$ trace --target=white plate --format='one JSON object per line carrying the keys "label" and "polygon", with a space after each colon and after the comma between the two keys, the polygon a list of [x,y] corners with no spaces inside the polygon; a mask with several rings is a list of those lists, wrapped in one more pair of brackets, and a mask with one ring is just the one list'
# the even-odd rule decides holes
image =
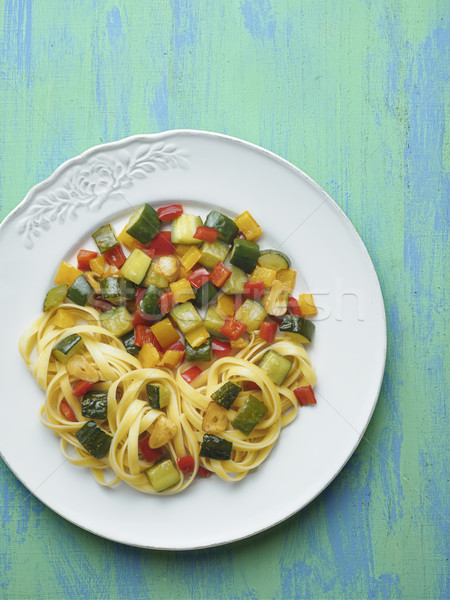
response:
{"label": "white plate", "polygon": [[[4,317],[2,321],[0,376],[3,390],[0,405],[0,450],[5,461],[26,487],[52,510],[86,530],[125,544],[162,549],[190,549],[222,544],[255,534],[285,519],[309,503],[334,479],[356,448],[374,410],[383,376],[386,346],[386,327],[383,301],[375,271],[364,246],[350,222],[326,193],[300,170],[272,153],[245,142],[217,134],[194,131],[176,131],[138,136],[96,147],[61,165],[50,178],[33,188],[21,204],[2,222],[0,242],[0,295]],[[42,301],[61,259],[72,255],[100,225],[125,216],[145,202],[157,204],[178,201],[203,215],[213,206],[235,215],[248,208],[266,232],[260,241],[263,248],[280,246],[291,258],[321,307],[316,323],[316,335],[309,351],[318,375],[318,406],[302,408],[296,421],[282,432],[280,439],[269,459],[240,483],[228,484],[215,477],[196,481],[186,492],[174,496],[156,497],[144,495],[122,484],[113,489],[104,489],[95,482],[89,470],[73,466],[62,459],[57,438],[40,424],[39,409],[44,396],[17,353],[19,334],[40,314]]]}

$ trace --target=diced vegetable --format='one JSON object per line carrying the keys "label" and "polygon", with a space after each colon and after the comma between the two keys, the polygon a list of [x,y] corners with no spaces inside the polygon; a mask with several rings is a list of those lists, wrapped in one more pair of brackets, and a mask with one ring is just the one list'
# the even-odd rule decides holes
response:
{"label": "diced vegetable", "polygon": [[183,345],[183,351],[166,350],[163,356],[159,362],[158,365],[163,367],[176,368],[184,359],[185,354]]}
{"label": "diced vegetable", "polygon": [[191,302],[186,302],[176,306],[170,311],[170,315],[175,321],[180,330],[185,334],[190,331],[196,328],[202,324],[202,320],[196,309]]}
{"label": "diced vegetable", "polygon": [[154,462],[160,458],[164,455],[164,451],[162,448],[152,449],[149,446],[149,441],[150,437],[147,436],[138,441],[138,445],[139,449],[143,455],[145,460],[148,462]]}
{"label": "diced vegetable", "polygon": [[152,428],[150,434],[149,444],[150,448],[158,448],[166,444],[172,440],[175,436],[177,431],[177,426],[172,420],[164,416],[162,416],[157,419]]}
{"label": "diced vegetable", "polygon": [[78,277],[82,275],[82,271],[76,268],[68,262],[63,261],[60,265],[54,280],[55,284],[65,284],[71,286]]}
{"label": "diced vegetable", "polygon": [[204,306],[214,299],[218,292],[217,288],[209,281],[206,281],[201,287],[196,290],[194,302],[195,305],[200,308]]}
{"label": "diced vegetable", "polygon": [[145,472],[151,484],[156,492],[161,492],[179,483],[181,478],[179,472],[174,466],[170,459],[166,459],[150,468]]}
{"label": "diced vegetable", "polygon": [[230,343],[232,349],[240,349],[244,348],[248,345],[248,341],[247,341],[242,337],[240,337],[236,340],[231,340]]}
{"label": "diced vegetable", "polygon": [[68,285],[66,284],[61,284],[49,290],[46,295],[44,302],[43,310],[46,311],[50,310],[58,306],[63,303],[67,295]]}
{"label": "diced vegetable", "polygon": [[289,269],[282,269],[277,271],[276,279],[282,282],[285,290],[289,295],[292,294],[293,290],[295,286],[296,276],[296,271],[293,269],[287,268]]}
{"label": "diced vegetable", "polygon": [[150,248],[154,250],[156,255],[160,256],[171,255],[175,254],[175,248],[171,240],[171,233],[166,231],[158,233],[154,238],[151,243]]}
{"label": "diced vegetable", "polygon": [[152,344],[156,348],[158,352],[162,352],[163,350],[150,327],[145,325],[136,325],[134,332],[134,341],[135,345],[141,348],[146,344]]}
{"label": "diced vegetable", "polygon": [[197,230],[197,228],[203,224],[201,219],[198,215],[187,214],[183,213],[172,222],[171,240],[173,244],[180,244],[187,245],[200,244],[201,241],[193,237]]}
{"label": "diced vegetable", "polygon": [[178,217],[183,213],[183,209],[182,205],[178,204],[174,204],[162,207],[157,209],[159,219],[163,222],[167,222],[172,220]]}
{"label": "diced vegetable", "polygon": [[134,299],[135,293],[135,288],[132,282],[129,281],[123,277],[107,277],[100,280],[100,287],[102,299],[110,302],[116,305],[125,303],[128,300]]}
{"label": "diced vegetable", "polygon": [[100,427],[93,421],[87,421],[75,434],[75,436],[89,454],[98,459],[104,458],[108,454],[112,440],[112,436]]}
{"label": "diced vegetable", "polygon": [[129,312],[123,305],[119,307],[116,307],[100,314],[100,318],[103,326],[116,336],[121,337],[133,329],[132,318]]}
{"label": "diced vegetable", "polygon": [[222,287],[222,291],[226,294],[242,294],[244,290],[244,286],[247,281],[247,276],[245,272],[241,269],[235,266],[230,266],[231,275]]}
{"label": "diced vegetable", "polygon": [[196,270],[187,278],[189,282],[194,289],[198,289],[200,287],[209,280],[209,272],[206,268],[201,268]]}
{"label": "diced vegetable", "polygon": [[299,305],[301,312],[301,316],[312,316],[318,313],[316,308],[312,294],[301,294],[298,299]]}
{"label": "diced vegetable", "polygon": [[71,334],[58,342],[55,346],[52,351],[54,357],[60,362],[64,364],[68,362],[69,358],[77,353],[81,352],[84,348],[84,344],[82,338],[77,334]]}
{"label": "diced vegetable", "polygon": [[60,410],[63,416],[67,421],[76,422],[77,422],[77,419],[73,410],[69,403],[65,400],[67,399],[62,399],[61,403],[60,404]]}
{"label": "diced vegetable", "polygon": [[134,356],[137,356],[140,350],[139,346],[135,345],[134,340],[134,332],[132,329],[131,331],[121,337],[121,340],[124,345],[127,352]]}
{"label": "diced vegetable", "polygon": [[130,251],[130,252],[140,245],[140,242],[133,237],[128,234],[126,230],[127,230],[128,225],[127,224],[124,228],[117,236],[118,241]]}
{"label": "diced vegetable", "polygon": [[89,266],[91,271],[95,273],[97,277],[101,277],[103,274],[105,269],[106,263],[105,257],[102,255],[100,255],[95,258],[91,260],[90,259]]}
{"label": "diced vegetable", "polygon": [[232,448],[232,442],[216,436],[212,434],[205,433],[202,442],[199,455],[202,457],[218,460],[228,460],[231,458]]}
{"label": "diced vegetable", "polygon": [[94,299],[93,305],[94,309],[98,311],[99,312],[104,312],[113,308],[114,308],[114,305],[110,302],[97,297],[97,298]]}
{"label": "diced vegetable", "polygon": [[211,243],[215,242],[218,236],[218,232],[217,229],[209,228],[210,227],[199,226],[196,231],[193,237],[196,239],[204,241]]}
{"label": "diced vegetable", "polygon": [[92,419],[103,420],[107,418],[108,391],[97,391],[91,390],[84,394],[81,405],[82,416]]}
{"label": "diced vegetable", "polygon": [[181,377],[189,384],[191,384],[202,372],[202,370],[196,365],[192,367],[181,373]]}
{"label": "diced vegetable", "polygon": [[76,322],[75,316],[73,316],[70,312],[61,308],[56,311],[52,320],[52,324],[56,327],[60,327],[62,329],[67,329],[74,326]]}
{"label": "diced vegetable", "polygon": [[237,340],[245,331],[248,326],[244,323],[232,317],[227,317],[220,331],[224,335],[231,340]]}
{"label": "diced vegetable", "polygon": [[180,269],[180,262],[178,257],[170,255],[171,256],[164,256],[160,257],[158,261],[154,264],[154,268],[155,272],[159,273],[165,277],[168,282],[174,282],[178,278],[178,274]]}
{"label": "diced vegetable", "polygon": [[162,314],[165,315],[170,312],[175,305],[173,295],[171,291],[162,294],[158,301],[160,308]]}
{"label": "diced vegetable", "polygon": [[164,289],[168,287],[169,283],[168,279],[163,275],[155,270],[155,264],[157,263],[152,263],[142,284],[145,287],[154,286],[160,289]]}
{"label": "diced vegetable", "polygon": [[259,329],[262,322],[266,316],[266,312],[264,308],[260,303],[250,299],[247,299],[241,306],[235,314],[235,318],[239,321],[241,321],[246,324],[247,328],[246,330],[249,332]]}
{"label": "diced vegetable", "polygon": [[293,315],[301,317],[302,315],[297,299],[293,297],[289,297],[288,302],[288,311]]}
{"label": "diced vegetable", "polygon": [[266,405],[254,396],[250,395],[247,399],[244,404],[235,417],[232,422],[232,425],[246,435],[249,435],[257,424],[262,420],[268,409]]}
{"label": "diced vegetable", "polygon": [[221,213],[217,211],[213,210],[207,216],[205,223],[206,227],[212,228],[217,230],[219,239],[220,239],[228,243],[231,243],[234,237],[238,234],[239,230],[238,226],[234,223],[232,219]]}
{"label": "diced vegetable", "polygon": [[180,471],[184,474],[189,474],[193,472],[195,467],[195,459],[191,456],[187,455],[189,456],[185,456],[177,458],[177,465]]}
{"label": "diced vegetable", "polygon": [[200,324],[200,326],[186,333],[185,334],[185,339],[191,346],[195,348],[203,344],[208,340],[210,336],[208,332],[204,326]]}
{"label": "diced vegetable", "polygon": [[299,340],[303,343],[311,342],[315,330],[315,326],[313,322],[304,318],[293,315],[285,315],[281,323],[280,327],[280,331],[288,332],[299,335],[303,339]]}
{"label": "diced vegetable", "polygon": [[284,284],[280,281],[276,279],[273,283],[269,293],[263,297],[262,302],[268,314],[274,316],[280,317],[286,313],[287,309],[288,298],[289,296],[287,291],[285,291]]}
{"label": "diced vegetable", "polygon": [[214,268],[209,277],[210,282],[216,287],[221,287],[231,275],[231,271],[224,266],[220,261]]}
{"label": "diced vegetable", "polygon": [[213,351],[218,359],[228,356],[231,352],[232,348],[230,342],[226,341],[219,340],[214,338],[212,338],[211,346]]}
{"label": "diced vegetable", "polygon": [[95,259],[99,253],[83,249],[80,249],[77,254],[77,265],[79,270],[85,271],[90,270],[90,260]]}
{"label": "diced vegetable", "polygon": [[217,390],[211,394],[211,398],[218,404],[226,409],[229,410],[239,394],[243,390],[240,386],[232,382],[226,382]]}
{"label": "diced vegetable", "polygon": [[146,314],[158,317],[161,313],[161,311],[158,302],[162,294],[162,291],[154,285],[149,285],[146,292],[144,297],[141,301],[139,309]]}
{"label": "diced vegetable", "polygon": [[213,401],[209,403],[209,404],[204,414],[202,422],[202,430],[206,433],[216,434],[217,433],[221,433],[225,431],[228,423],[227,410],[222,406]]}
{"label": "diced vegetable", "polygon": [[287,269],[290,267],[290,260],[287,255],[277,250],[268,249],[261,251],[258,263],[261,267],[271,269],[277,271]]}
{"label": "diced vegetable", "polygon": [[231,264],[241,269],[247,273],[251,273],[256,267],[260,253],[258,244],[249,240],[235,239],[232,251],[230,257]]}
{"label": "diced vegetable", "polygon": [[204,321],[204,325],[207,331],[212,335],[223,337],[223,334],[220,333],[220,330],[224,323],[224,319],[221,318],[213,307],[209,306]]}
{"label": "diced vegetable", "polygon": [[192,269],[197,262],[198,262],[202,255],[201,250],[196,246],[191,246],[187,252],[182,256],[181,261],[182,266],[187,270]]}
{"label": "diced vegetable", "polygon": [[230,246],[222,240],[217,240],[212,243],[208,242],[204,242],[201,248],[201,257],[198,262],[205,267],[213,269],[218,263],[224,261],[228,253]]}
{"label": "diced vegetable", "polygon": [[199,361],[208,362],[212,360],[211,349],[211,339],[209,338],[206,342],[194,348],[190,344],[186,339],[185,346],[185,356],[187,361],[192,362]]}
{"label": "diced vegetable", "polygon": [[203,467],[204,466],[199,465],[197,473],[200,477],[204,477],[205,478],[210,477],[212,473],[208,470]]}
{"label": "diced vegetable", "polygon": [[79,380],[81,381],[76,381],[72,386],[72,394],[77,397],[82,396],[91,389],[94,384],[91,382],[85,381]]}
{"label": "diced vegetable", "polygon": [[317,404],[317,401],[315,397],[314,392],[311,386],[303,386],[298,388],[294,389],[294,393],[298,402],[300,406],[313,405]]}
{"label": "diced vegetable", "polygon": [[151,258],[146,255],[142,250],[135,248],[126,260],[121,269],[122,275],[127,279],[138,285],[143,281],[151,263]]}
{"label": "diced vegetable", "polygon": [[235,222],[244,235],[247,240],[254,241],[259,238],[262,234],[262,230],[258,224],[249,212],[250,211],[246,211],[234,219]]}
{"label": "diced vegetable", "polygon": [[263,282],[265,287],[269,288],[273,283],[276,277],[277,272],[275,270],[257,265],[254,270],[251,274],[249,282],[256,282],[260,281]]}
{"label": "diced vegetable", "polygon": [[191,247],[190,245],[180,244],[176,244],[174,245],[175,249],[175,253],[178,257],[182,257],[183,256],[188,252]]}
{"label": "diced vegetable", "polygon": [[277,324],[273,322],[263,321],[260,326],[259,336],[268,343],[270,344],[274,341],[277,329]]}
{"label": "diced vegetable", "polygon": [[126,260],[126,258],[122,248],[119,243],[107,251],[103,255],[105,259],[108,264],[115,267],[119,269],[122,267]]}
{"label": "diced vegetable", "polygon": [[219,298],[217,302],[216,309],[220,317],[225,318],[228,316],[234,316],[235,311],[234,308],[234,298],[228,295],[222,294]]}
{"label": "diced vegetable", "polygon": [[273,350],[268,350],[263,356],[258,366],[261,368],[276,385],[281,386],[289,372],[292,366],[289,360],[280,354]]}
{"label": "diced vegetable", "polygon": [[155,237],[159,231],[161,224],[158,214],[150,205],[146,204],[133,214],[129,221],[126,231],[129,235],[136,239],[143,244],[147,243]]}
{"label": "diced vegetable", "polygon": [[179,304],[186,303],[188,300],[196,298],[192,288],[191,285],[187,279],[181,279],[169,285],[173,296],[175,304]]}
{"label": "diced vegetable", "polygon": [[179,339],[179,334],[175,328],[172,324],[169,318],[165,318],[151,327],[152,331],[162,348],[166,348],[175,342]]}
{"label": "diced vegetable", "polygon": [[104,254],[119,243],[116,237],[113,229],[111,225],[106,224],[93,233],[92,236],[99,250],[100,254]]}
{"label": "diced vegetable", "polygon": [[151,407],[155,409],[160,410],[169,404],[170,398],[170,391],[166,385],[156,384],[158,385],[147,383],[146,388],[148,401]]}
{"label": "diced vegetable", "polygon": [[69,358],[67,362],[66,367],[68,374],[80,380],[88,381],[92,383],[96,383],[100,378],[100,373],[94,365],[90,364],[88,360],[81,354],[75,354]]}
{"label": "diced vegetable", "polygon": [[144,368],[151,368],[156,367],[160,360],[160,356],[158,351],[154,345],[150,343],[144,343],[138,355],[138,359]]}
{"label": "diced vegetable", "polygon": [[265,292],[265,286],[264,282],[260,281],[250,281],[244,284],[243,298],[247,299],[247,298],[251,299],[259,299],[263,297]]}

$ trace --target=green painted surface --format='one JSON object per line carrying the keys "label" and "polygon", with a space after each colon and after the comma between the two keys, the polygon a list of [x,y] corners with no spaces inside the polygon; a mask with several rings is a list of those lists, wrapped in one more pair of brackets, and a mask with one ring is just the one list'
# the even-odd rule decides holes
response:
{"label": "green painted surface", "polygon": [[444,267],[448,254],[448,224],[450,144],[449,113],[449,5],[445,0],[325,0],[250,0],[60,1],[2,0],[0,50],[0,218],[17,205],[30,187],[49,175],[60,163],[94,145],[134,134],[177,128],[197,128],[223,132],[260,144],[298,165],[328,191],[353,221],[370,253],[378,273],[385,298],[389,333],[387,370],[378,406],[363,442],[336,481],[305,510],[269,532],[224,548],[175,554],[134,549],[107,542],[70,525],[33,498],[3,464],[0,471],[2,530],[0,541],[0,596],[7,598],[448,598],[448,489],[444,462],[448,451],[448,374],[444,358],[448,343],[447,284]]}

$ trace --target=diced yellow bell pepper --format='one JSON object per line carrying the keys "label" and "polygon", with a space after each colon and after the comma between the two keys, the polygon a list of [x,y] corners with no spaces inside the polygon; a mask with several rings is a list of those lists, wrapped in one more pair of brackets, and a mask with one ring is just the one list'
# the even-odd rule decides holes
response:
{"label": "diced yellow bell pepper", "polygon": [[183,303],[195,298],[195,294],[192,289],[191,285],[187,279],[184,278],[170,284],[170,288],[172,292],[175,304]]}
{"label": "diced yellow bell pepper", "polygon": [[257,266],[251,274],[249,281],[251,282],[255,281],[259,281],[263,282],[265,287],[267,288],[271,287],[277,275],[277,271],[273,269]]}
{"label": "diced yellow bell pepper", "polygon": [[230,340],[230,344],[232,348],[236,349],[240,349],[245,348],[248,344],[248,342],[243,338],[241,337],[236,340]]}
{"label": "diced yellow bell pepper", "polygon": [[182,266],[187,270],[190,270],[199,260],[202,256],[202,253],[197,246],[190,246],[189,250],[182,256],[181,261]]}
{"label": "diced yellow bell pepper", "polygon": [[151,326],[151,330],[162,347],[165,348],[175,342],[180,338],[179,334],[175,328],[172,324],[169,318],[165,318],[157,323],[155,325]]}
{"label": "diced yellow bell pepper", "polygon": [[99,278],[103,275],[106,264],[106,260],[104,256],[100,255],[95,258],[90,260],[89,263],[90,268]]}
{"label": "diced yellow bell pepper", "polygon": [[192,247],[193,246],[180,244],[176,244],[174,245],[175,249],[175,254],[180,257],[184,256]]}
{"label": "diced yellow bell pepper", "polygon": [[299,306],[302,314],[302,316],[311,316],[317,314],[317,308],[316,308],[312,294],[301,294],[298,299]]}
{"label": "diced yellow bell pepper", "polygon": [[126,229],[127,229],[129,225],[127,224],[117,237],[118,241],[122,244],[131,252],[133,251],[135,247],[139,244],[139,241],[137,240],[127,233]]}
{"label": "diced yellow bell pepper", "polygon": [[224,319],[228,316],[233,316],[235,312],[234,309],[234,297],[224,294],[218,298],[216,307],[216,311],[220,317]]}
{"label": "diced yellow bell pepper", "polygon": [[181,351],[169,350],[164,353],[162,358],[159,363],[159,366],[167,367],[172,368],[176,368],[182,360],[184,353]]}
{"label": "diced yellow bell pepper", "polygon": [[200,324],[200,326],[186,333],[185,336],[186,339],[193,348],[199,346],[208,340],[210,336],[208,332],[204,326]]}
{"label": "diced yellow bell pepper", "polygon": [[259,238],[262,234],[262,230],[258,224],[249,212],[250,211],[246,211],[234,219],[235,222],[246,238],[247,240],[254,241]]}
{"label": "diced yellow bell pepper", "polygon": [[284,290],[291,294],[294,290],[296,278],[296,270],[289,268],[287,269],[281,269],[276,272],[276,279],[283,283]]}
{"label": "diced yellow bell pepper", "polygon": [[66,310],[58,309],[55,314],[52,320],[52,324],[63,329],[69,328],[75,326],[75,318]]}
{"label": "diced yellow bell pepper", "polygon": [[178,275],[180,279],[188,278],[191,275],[193,271],[189,269],[190,270],[185,269],[183,265],[180,265],[179,271]]}
{"label": "diced yellow bell pepper", "polygon": [[71,286],[75,280],[81,275],[82,275],[82,271],[76,268],[68,262],[63,261],[60,265],[54,280],[55,284],[66,284],[69,286]]}
{"label": "diced yellow bell pepper", "polygon": [[160,356],[158,351],[153,344],[145,342],[138,354],[138,358],[143,368],[151,368],[156,367],[160,360]]}
{"label": "diced yellow bell pepper", "polygon": [[119,277],[120,275],[120,269],[119,269],[113,265],[110,265],[108,269],[104,272],[101,278],[103,279],[109,277]]}

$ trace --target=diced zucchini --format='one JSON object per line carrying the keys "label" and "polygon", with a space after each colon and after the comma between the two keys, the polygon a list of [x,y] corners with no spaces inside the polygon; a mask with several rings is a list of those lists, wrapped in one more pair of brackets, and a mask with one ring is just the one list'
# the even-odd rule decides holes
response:
{"label": "diced zucchini", "polygon": [[211,361],[212,357],[211,352],[211,339],[209,338],[206,342],[196,347],[192,347],[186,339],[185,344],[185,356],[186,360],[192,362],[199,361],[203,361],[207,362]]}
{"label": "diced zucchini", "polygon": [[201,248],[201,257],[198,262],[203,266],[212,269],[220,262],[224,261],[227,255],[230,248],[229,244],[225,243],[226,242],[219,240],[214,241],[216,242],[204,242]]}
{"label": "diced zucchini", "polygon": [[201,240],[196,239],[193,237],[196,232],[198,227],[203,225],[202,220],[199,216],[184,213],[172,221],[171,238],[171,242],[174,244],[181,244],[186,245],[201,244]]}
{"label": "diced zucchini", "polygon": [[161,224],[157,211],[150,205],[146,204],[133,214],[129,221],[126,231],[126,233],[136,239],[143,244],[147,243],[155,237],[159,231]]}
{"label": "diced zucchini", "polygon": [[211,394],[211,398],[218,404],[229,410],[236,399],[238,395],[242,390],[242,388],[236,384],[232,382],[226,382],[217,390]]}
{"label": "diced zucchini", "polygon": [[166,459],[150,468],[145,472],[151,484],[156,492],[161,492],[179,483],[181,478],[178,470],[174,466],[170,459]]}
{"label": "diced zucchini", "polygon": [[291,261],[287,255],[277,250],[268,249],[261,251],[258,261],[258,264],[262,267],[272,269],[276,271],[289,268],[291,265]]}
{"label": "diced zucchini", "polygon": [[84,347],[83,339],[77,334],[71,334],[58,342],[53,349],[52,352],[55,358],[61,363],[66,364],[69,358],[74,355],[82,351]]}
{"label": "diced zucchini", "polygon": [[231,272],[231,276],[227,280],[221,289],[226,294],[242,294],[244,290],[244,286],[247,281],[247,276],[245,272],[241,269],[235,266],[230,267]]}
{"label": "diced zucchini", "polygon": [[204,326],[211,335],[224,339],[226,337],[221,334],[220,330],[224,323],[224,319],[221,318],[213,307],[208,307],[208,308],[204,322]]}
{"label": "diced zucchini", "polygon": [[195,298],[193,301],[197,307],[201,308],[210,302],[217,295],[218,289],[209,281],[207,281],[195,291]]}
{"label": "diced zucchini", "polygon": [[313,322],[302,317],[294,315],[285,315],[282,320],[280,327],[280,331],[286,332],[299,335],[303,338],[302,343],[311,342],[315,330],[315,326]]}
{"label": "diced zucchini", "polygon": [[123,306],[119,306],[104,312],[100,314],[100,318],[102,325],[117,337],[121,337],[133,329],[132,318],[127,309]]}
{"label": "diced zucchini", "polygon": [[163,293],[160,289],[152,285],[148,286],[148,287],[144,297],[142,300],[139,308],[143,312],[150,315],[159,316],[161,313],[160,307],[158,301]]}
{"label": "diced zucchini", "polygon": [[81,306],[85,306],[94,294],[94,290],[82,274],[73,282],[67,292],[67,298],[76,304]]}
{"label": "diced zucchini", "polygon": [[232,421],[232,425],[243,433],[249,435],[256,425],[262,420],[268,409],[265,404],[254,396],[250,395],[247,399],[242,407],[238,412],[236,416]]}
{"label": "diced zucchini", "polygon": [[104,458],[109,451],[112,440],[112,436],[101,428],[93,421],[87,421],[75,434],[75,436],[89,454],[98,459]]}
{"label": "diced zucchini", "polygon": [[151,407],[155,409],[160,410],[169,404],[170,396],[170,390],[165,385],[157,384],[158,385],[148,383],[146,387],[148,400]]}
{"label": "diced zucchini", "polygon": [[90,390],[84,394],[81,405],[81,411],[83,416],[91,419],[104,420],[107,418],[107,410],[108,392],[106,391]]}
{"label": "diced zucchini", "polygon": [[113,229],[111,225],[108,224],[103,226],[93,233],[92,236],[99,250],[100,254],[103,254],[115,246],[119,243],[116,237]]}
{"label": "diced zucchini", "polygon": [[58,306],[63,303],[67,295],[68,288],[68,284],[61,284],[49,290],[46,295],[44,302],[43,310],[46,311],[50,310]]}
{"label": "diced zucchini", "polygon": [[243,322],[247,325],[247,333],[259,329],[262,322],[265,318],[267,314],[263,306],[255,300],[247,299],[239,308],[235,314],[236,319]]}
{"label": "diced zucchini", "polygon": [[288,359],[273,350],[268,350],[263,356],[258,366],[261,368],[276,385],[281,386],[290,370],[292,365]]}
{"label": "diced zucchini", "polygon": [[230,258],[230,263],[235,266],[238,267],[247,273],[251,273],[256,267],[260,253],[258,243],[243,239],[235,239]]}
{"label": "diced zucchini", "polygon": [[200,457],[208,458],[218,460],[228,460],[231,458],[232,448],[232,442],[216,436],[212,434],[204,434],[200,450]]}
{"label": "diced zucchini", "polygon": [[135,345],[134,342],[134,329],[132,329],[132,330],[125,334],[126,335],[121,336],[121,340],[124,345],[127,352],[136,357],[141,349],[140,347]]}
{"label": "diced zucchini", "polygon": [[239,232],[239,228],[234,221],[225,215],[214,210],[208,214],[205,222],[205,226],[216,229],[218,231],[218,235],[219,239],[231,244],[233,239]]}
{"label": "diced zucchini", "polygon": [[155,263],[152,263],[144,279],[143,284],[142,282],[143,287],[148,287],[152,285],[160,289],[164,289],[169,286],[169,282],[167,278],[162,274],[155,270]]}
{"label": "diced zucchini", "polygon": [[127,279],[138,285],[143,281],[151,263],[151,258],[140,249],[139,248],[135,248],[120,269],[123,276]]}
{"label": "diced zucchini", "polygon": [[191,302],[185,302],[185,303],[175,306],[170,312],[171,317],[173,318],[180,330],[184,333],[186,333],[202,325],[202,320],[196,309]]}
{"label": "diced zucchini", "polygon": [[135,296],[135,289],[134,284],[123,277],[106,277],[99,280],[102,299],[107,300],[112,303],[117,305],[122,304],[129,300],[133,299]]}

